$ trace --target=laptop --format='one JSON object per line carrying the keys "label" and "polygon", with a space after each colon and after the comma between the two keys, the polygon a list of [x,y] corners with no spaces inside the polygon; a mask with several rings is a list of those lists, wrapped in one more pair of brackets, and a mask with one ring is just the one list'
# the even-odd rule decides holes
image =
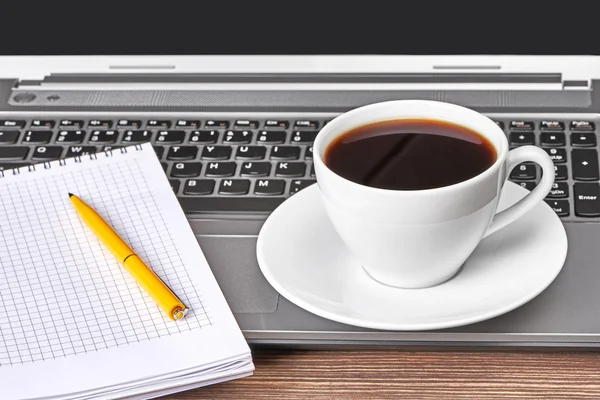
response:
{"label": "laptop", "polygon": [[[600,266],[600,200],[584,201],[574,197],[573,184],[580,181],[599,187],[598,157],[600,122],[600,57],[588,55],[561,56],[352,54],[348,55],[234,55],[187,54],[97,55],[92,43],[83,56],[64,48],[48,55],[22,52],[0,56],[0,166],[2,170],[58,158],[80,155],[143,142],[151,142],[245,337],[252,346],[323,348],[388,347],[447,348],[596,348],[600,343]],[[369,103],[399,99],[433,99],[466,106],[488,115],[503,128],[512,146],[535,144],[556,155],[556,187],[546,200],[564,223],[569,239],[568,259],[560,275],[543,293],[514,311],[486,321],[457,328],[419,332],[379,331],[332,322],[299,308],[275,291],[261,273],[256,258],[257,233],[270,213],[291,196],[315,182],[311,145],[319,130],[338,114]],[[579,161],[572,153],[579,148],[595,150],[589,161],[597,166],[591,174],[579,175],[572,166]],[[533,167],[510,175],[512,180],[530,189],[540,178],[540,171]]]}

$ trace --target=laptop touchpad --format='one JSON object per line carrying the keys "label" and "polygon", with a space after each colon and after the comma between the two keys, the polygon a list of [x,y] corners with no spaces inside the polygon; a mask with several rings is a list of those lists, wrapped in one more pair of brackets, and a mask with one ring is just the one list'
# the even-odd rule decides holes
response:
{"label": "laptop touchpad", "polygon": [[259,268],[256,258],[256,237],[242,237],[198,235],[198,240],[216,279],[233,313],[272,313],[276,311],[279,295],[266,280]]}

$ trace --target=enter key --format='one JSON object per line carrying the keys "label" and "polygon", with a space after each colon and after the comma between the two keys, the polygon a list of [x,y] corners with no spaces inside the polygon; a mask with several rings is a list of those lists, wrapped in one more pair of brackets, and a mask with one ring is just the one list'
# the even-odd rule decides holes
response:
{"label": "enter key", "polygon": [[582,217],[600,217],[600,184],[596,183],[574,183],[575,205],[575,215]]}

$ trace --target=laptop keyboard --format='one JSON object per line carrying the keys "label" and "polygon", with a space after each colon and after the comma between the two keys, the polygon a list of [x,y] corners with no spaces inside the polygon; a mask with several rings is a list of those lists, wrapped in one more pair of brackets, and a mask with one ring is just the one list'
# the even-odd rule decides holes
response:
{"label": "laptop keyboard", "polygon": [[[83,155],[145,142],[151,142],[175,193],[187,213],[269,213],[286,199],[315,182],[312,147],[316,135],[329,119],[263,119],[198,119],[134,118],[130,119],[81,117],[76,119],[44,118],[37,119],[0,117],[0,169],[4,170],[59,158]],[[524,145],[535,145],[544,149],[554,161],[556,182],[545,200],[561,218],[571,220],[593,220],[600,217],[600,178],[596,124],[593,120],[553,119],[519,119],[503,118],[494,120],[505,132],[512,148]],[[509,179],[530,190],[539,183],[541,171],[537,165],[524,163],[518,166],[511,172]]]}

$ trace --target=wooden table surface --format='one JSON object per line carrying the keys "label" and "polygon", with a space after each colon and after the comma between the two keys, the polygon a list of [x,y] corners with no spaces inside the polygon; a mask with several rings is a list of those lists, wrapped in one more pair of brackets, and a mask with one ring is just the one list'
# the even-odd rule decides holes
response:
{"label": "wooden table surface", "polygon": [[328,351],[252,350],[256,369],[253,376],[164,397],[160,400],[239,399],[263,399],[267,398],[291,400],[342,399],[381,399],[392,398],[427,399],[600,399],[600,353],[586,352],[473,352],[456,351],[438,352],[415,352],[382,350],[372,351]]}

